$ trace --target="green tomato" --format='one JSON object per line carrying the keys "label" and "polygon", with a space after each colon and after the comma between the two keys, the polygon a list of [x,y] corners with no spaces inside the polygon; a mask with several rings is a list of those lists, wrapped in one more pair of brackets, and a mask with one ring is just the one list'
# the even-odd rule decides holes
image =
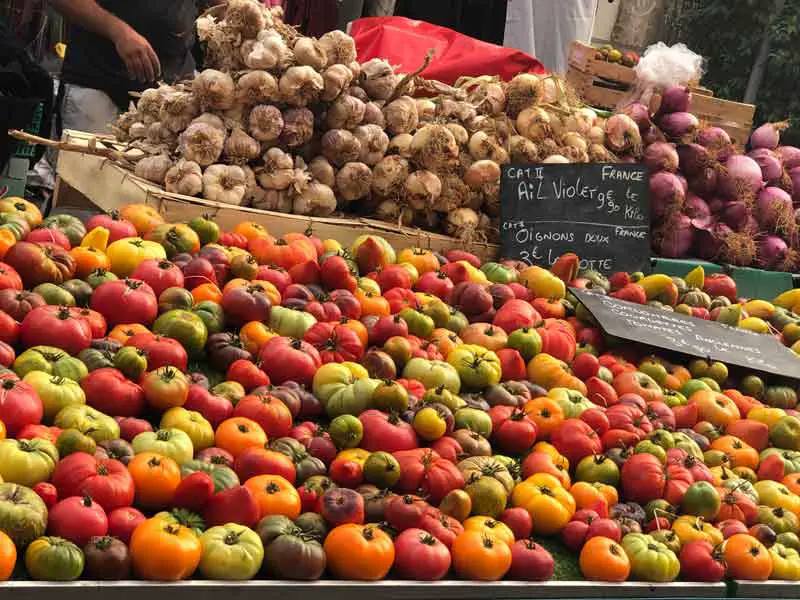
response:
{"label": "green tomato", "polygon": [[698,460],[703,460],[703,453],[698,444],[686,434],[681,432],[674,432],[672,436],[675,443],[675,447],[684,450],[688,455],[693,457]]}
{"label": "green tomato", "polygon": [[777,448],[795,451],[800,450],[800,420],[793,416],[786,416],[781,418],[770,427],[769,436],[770,442]]}
{"label": "green tomato", "polygon": [[43,581],[72,581],[78,579],[83,572],[84,564],[84,558],[83,553],[79,547],[73,543],[60,537],[46,536],[34,540],[28,547],[25,553],[25,567],[32,579]]}
{"label": "green tomato", "polygon": [[13,541],[18,549],[24,548],[34,539],[44,534],[46,529],[48,517],[48,511],[44,502],[38,494],[28,487],[9,482],[0,483],[0,530],[6,533]]}
{"label": "green tomato", "polygon": [[67,236],[72,247],[79,246],[83,238],[87,234],[86,229],[82,221],[76,216],[64,213],[56,215],[52,215],[44,219],[42,223],[42,227],[59,229]]}
{"label": "green tomato", "polygon": [[104,349],[88,348],[81,351],[77,356],[77,357],[85,366],[89,372],[102,368],[114,368],[114,359],[115,353]]}
{"label": "green tomato", "polygon": [[479,409],[469,407],[465,407],[456,411],[454,415],[454,429],[466,429],[479,434],[488,439],[491,435],[492,431],[492,422],[488,413]]}
{"label": "green tomato", "polygon": [[714,379],[710,377],[701,377],[698,381],[705,383],[711,390],[716,392],[720,392],[721,390],[719,383]]}
{"label": "green tomato", "polygon": [[383,489],[390,489],[396,484],[401,475],[401,471],[399,462],[391,453],[380,451],[373,453],[368,457],[363,466],[363,472],[365,480]]}
{"label": "green tomato", "polygon": [[56,416],[53,424],[63,429],[74,428],[89,436],[97,442],[117,439],[121,436],[119,426],[113,418],[87,405],[74,405],[63,408]]}
{"label": "green tomato", "polygon": [[459,335],[469,324],[467,317],[461,312],[453,308],[452,307],[448,320],[442,327],[449,330]]}
{"label": "green tomato", "polygon": [[540,334],[533,328],[525,327],[514,331],[508,336],[507,343],[507,347],[518,350],[526,362],[530,362],[532,358],[541,352],[542,346],[542,340]]}
{"label": "green tomato", "polygon": [[41,371],[53,375],[66,377],[78,382],[88,375],[88,369],[79,359],[69,356],[69,354],[58,348],[47,346],[35,346],[28,349],[17,357],[13,366],[15,373],[22,378],[31,371]]}
{"label": "green tomato", "polygon": [[785,533],[796,534],[800,525],[798,518],[794,513],[786,509],[779,507],[772,507],[762,505],[758,507],[756,521],[760,524],[764,524],[770,527],[775,533],[780,534]]}
{"label": "green tomato", "polygon": [[153,332],[176,340],[181,343],[190,355],[198,355],[204,349],[208,336],[208,331],[204,321],[198,314],[184,310],[171,310],[159,316],[153,324]]}
{"label": "green tomato", "polygon": [[402,374],[403,378],[419,380],[427,389],[433,389],[442,386],[453,394],[459,394],[461,387],[461,380],[458,371],[449,363],[442,361],[429,360],[421,358],[412,358],[405,366]]}
{"label": "green tomato", "polygon": [[237,475],[230,467],[220,464],[206,462],[199,460],[191,460],[180,465],[181,476],[186,477],[195,472],[201,471],[210,475],[214,483],[214,492],[218,493],[227,489],[231,489],[240,485],[240,481]]}
{"label": "green tomato", "polygon": [[706,381],[698,379],[691,379],[684,383],[680,391],[686,398],[690,398],[692,394],[696,392],[701,390],[706,391],[713,391]]}
{"label": "green tomato", "polygon": [[466,402],[459,396],[451,392],[442,386],[439,387],[428,389],[423,396],[422,400],[424,404],[436,403],[437,402],[442,404],[447,407],[450,411],[454,413],[459,409],[466,406]]}
{"label": "green tomato", "polygon": [[22,379],[35,389],[43,403],[45,421],[51,422],[61,410],[67,406],[86,404],[86,396],[79,384],[71,379],[55,375],[51,375],[43,371],[31,371]]}
{"label": "green tomato", "polygon": [[657,517],[662,517],[667,518],[670,522],[676,518],[676,508],[672,506],[669,502],[663,499],[656,499],[647,503],[644,508],[645,512],[646,520],[649,521]]}
{"label": "green tomato", "polygon": [[575,475],[578,480],[593,483],[598,482],[614,486],[616,487],[620,479],[620,472],[618,466],[609,458],[601,454],[599,455],[590,455],[583,458],[577,465]]}
{"label": "green tomato", "polygon": [[584,411],[594,407],[595,405],[578,391],[566,388],[557,387],[549,390],[547,395],[556,400],[564,413],[564,418],[578,418]]}
{"label": "green tomato", "polygon": [[215,386],[210,390],[213,395],[223,396],[232,402],[235,406],[246,394],[244,387],[239,383],[235,381],[223,381]]}
{"label": "green tomato", "polygon": [[800,550],[800,537],[795,533],[784,532],[777,535],[776,543],[796,550]]}
{"label": "green tomato", "polygon": [[117,275],[110,271],[103,269],[98,269],[92,272],[86,277],[86,281],[94,290],[103,283],[116,280],[118,279]]}
{"label": "green tomato", "polygon": [[248,527],[234,523],[229,523],[225,525],[212,527],[201,534],[200,538],[202,553],[199,565],[200,572],[206,577],[213,580],[248,580],[253,578],[260,570],[264,555],[264,549],[260,537]]}
{"label": "green tomato", "polygon": [[662,464],[666,464],[666,453],[665,449],[649,440],[643,440],[634,447],[634,454],[643,453],[648,453],[656,457]]}
{"label": "green tomato", "polygon": [[192,312],[202,320],[206,327],[208,335],[212,335],[224,331],[225,327],[224,311],[220,305],[207,299],[198,303],[192,308]]}
{"label": "green tomato", "polygon": [[706,481],[698,481],[689,486],[682,500],[681,504],[684,514],[694,515],[705,519],[710,522],[716,517],[720,510],[721,502],[719,494],[713,485]]}
{"label": "green tomato", "polygon": [[760,461],[762,462],[771,455],[777,455],[782,459],[784,466],[784,474],[787,475],[793,473],[800,472],[800,451],[776,448],[767,448],[760,453]]}
{"label": "green tomato", "polygon": [[113,361],[114,367],[121,371],[127,378],[133,381],[138,381],[141,376],[147,371],[147,354],[144,350],[131,346],[127,346],[120,349],[114,357]]}
{"label": "green tomato", "polygon": [[74,307],[76,304],[76,299],[70,292],[55,284],[51,283],[42,283],[35,287],[32,291],[40,295],[48,305]]}
{"label": "green tomato", "polygon": [[798,402],[797,393],[792,387],[786,386],[768,386],[765,391],[763,401],[768,405],[772,407],[786,409],[794,409]]}
{"label": "green tomato", "polygon": [[482,265],[480,269],[486,276],[490,282],[500,284],[506,284],[513,283],[518,281],[518,274],[516,270],[504,266],[495,262],[487,262]]}
{"label": "green tomato", "polygon": [[664,544],[656,540],[650,535],[638,533],[628,533],[622,540],[621,544],[629,559],[631,566],[631,575],[634,580],[653,582],[670,582],[676,579],[680,570],[680,564],[676,554]]}
{"label": "green tomato", "polygon": [[76,452],[84,452],[88,454],[94,454],[96,450],[96,442],[91,438],[76,429],[66,429],[57,437],[56,446],[61,458]]}
{"label": "green tomato", "polygon": [[50,442],[40,438],[26,439],[20,440],[8,438],[0,441],[0,477],[4,481],[32,487],[36,484],[49,479],[59,459],[59,455],[55,446]]}
{"label": "green tomato", "polygon": [[434,319],[420,311],[409,308],[400,311],[399,316],[407,322],[409,333],[423,339],[429,338],[435,326]]}
{"label": "green tomato", "polygon": [[659,429],[650,434],[649,439],[652,443],[666,450],[668,450],[675,447],[675,439],[671,433],[663,429]]}
{"label": "green tomato", "polygon": [[447,362],[455,369],[466,388],[480,390],[499,383],[502,375],[502,367],[498,356],[492,351],[477,345],[465,344],[457,347],[451,351],[447,358]]}
{"label": "green tomato", "polygon": [[148,431],[140,433],[133,438],[132,445],[135,453],[152,452],[171,458],[180,465],[192,459],[194,450],[191,439],[185,431],[175,428],[167,428],[154,431]]}
{"label": "green tomato", "polygon": [[[436,300],[427,303],[422,307],[421,312],[432,320],[435,328],[443,327],[449,322],[451,314],[451,310],[449,306],[443,302]],[[425,339],[429,337],[430,333],[426,335],[420,336]]]}
{"label": "green tomato", "polygon": [[79,279],[71,279],[61,284],[60,287],[71,295],[74,299],[77,305],[83,307],[88,307],[93,293],[93,289],[91,285],[84,281]]}
{"label": "green tomato", "polygon": [[347,414],[338,416],[331,420],[328,430],[329,435],[338,448],[353,448],[358,447],[363,435],[363,426],[360,420],[355,416]]}
{"label": "green tomato", "polygon": [[316,323],[315,317],[309,313],[280,306],[273,306],[270,312],[269,327],[280,335],[297,339],[302,339],[308,329]]}
{"label": "green tomato", "polygon": [[215,243],[219,237],[220,233],[219,226],[207,215],[203,215],[195,218],[188,222],[188,226],[197,234],[201,245],[205,245],[211,243]]}
{"label": "green tomato", "polygon": [[191,311],[194,305],[194,299],[190,291],[182,287],[170,287],[161,292],[158,298],[158,306],[159,314],[163,314],[173,310],[184,310]]}
{"label": "green tomato", "polygon": [[671,408],[678,406],[682,406],[687,404],[688,402],[687,398],[681,393],[677,391],[671,390],[664,390],[664,402]]}

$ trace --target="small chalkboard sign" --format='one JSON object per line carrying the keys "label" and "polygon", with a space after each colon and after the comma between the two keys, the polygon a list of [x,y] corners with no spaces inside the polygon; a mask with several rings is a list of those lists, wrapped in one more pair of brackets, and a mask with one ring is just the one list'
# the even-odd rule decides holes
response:
{"label": "small chalkboard sign", "polygon": [[650,215],[648,197],[648,175],[645,166],[632,164],[551,164],[507,165],[503,167],[501,179],[501,235],[503,256],[549,268],[559,256],[574,251],[581,259],[581,268],[605,272],[649,270],[650,254]]}
{"label": "small chalkboard sign", "polygon": [[653,307],[633,303],[577,289],[571,288],[573,294],[597,320],[605,332],[619,338],[702,358],[720,361],[727,364],[787,377],[800,379],[800,357],[777,341],[774,337]]}

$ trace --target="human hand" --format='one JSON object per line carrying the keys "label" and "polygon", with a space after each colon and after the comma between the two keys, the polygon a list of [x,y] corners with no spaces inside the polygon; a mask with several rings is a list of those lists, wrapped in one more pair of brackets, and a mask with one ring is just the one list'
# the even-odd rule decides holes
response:
{"label": "human hand", "polygon": [[158,57],[146,38],[137,33],[134,29],[125,24],[112,39],[118,54],[125,64],[128,71],[132,78],[145,83],[153,82],[161,75],[161,66]]}

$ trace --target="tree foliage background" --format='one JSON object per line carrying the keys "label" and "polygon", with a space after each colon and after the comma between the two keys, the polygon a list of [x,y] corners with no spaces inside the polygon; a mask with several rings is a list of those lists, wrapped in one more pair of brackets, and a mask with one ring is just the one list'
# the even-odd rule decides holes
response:
{"label": "tree foliage background", "polygon": [[771,48],[765,74],[756,99],[757,108],[755,124],[791,119],[791,128],[784,133],[783,142],[800,146],[800,0],[788,0],[778,15],[772,8],[775,0],[684,0],[673,14],[673,41],[680,41],[707,59],[706,73],[703,79],[704,86],[713,90],[716,96],[742,102],[752,69],[766,30],[771,32]]}

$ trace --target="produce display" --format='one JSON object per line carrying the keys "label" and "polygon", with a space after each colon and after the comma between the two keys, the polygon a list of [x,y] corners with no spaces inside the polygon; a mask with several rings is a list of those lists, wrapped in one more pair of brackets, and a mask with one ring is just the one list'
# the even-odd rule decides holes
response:
{"label": "produce display", "polygon": [[459,237],[498,241],[500,164],[525,163],[604,162],[632,154],[641,141],[629,136],[623,126],[636,128],[624,114],[607,121],[577,100],[560,77],[520,74],[507,83],[491,77],[467,78],[454,88],[413,75],[398,75],[386,60],[374,59],[359,65],[353,38],[337,30],[316,39],[302,36],[256,0],[236,0],[197,20],[199,37],[205,46],[207,67],[193,81],[146,90],[114,127],[118,139],[128,145],[122,155],[137,174],[174,192],[225,203],[301,215],[328,216],[336,212],[363,215]]}
{"label": "produce display", "polygon": [[628,67],[635,67],[640,61],[640,57],[637,52],[631,51],[624,52],[610,44],[604,44],[596,48],[595,58],[612,63],[618,63]]}
{"label": "produce display", "polygon": [[774,301],[738,299],[732,279],[692,272],[685,279],[578,271],[579,257],[565,254],[548,270],[511,261],[486,263],[458,248],[440,255],[420,248],[392,248],[384,239],[366,233],[349,248],[306,232],[277,238],[250,220],[222,233],[210,218],[170,224],[148,205],[128,205],[118,214],[92,216],[86,224],[68,214],[43,218],[34,205],[20,198],[4,198],[0,208],[0,580],[18,573],[36,580],[320,579],[494,580],[698,581],[800,579],[800,427],[796,380],[764,377],[715,362],[660,353],[604,335],[567,286],[690,312],[706,310],[721,322],[736,314],[740,327],[778,329],[787,345],[800,336],[800,290],[787,291]]}
{"label": "produce display", "polygon": [[741,266],[755,266],[765,269],[794,273],[800,270],[800,244],[796,206],[800,206],[800,148],[780,145],[780,133],[789,123],[765,124],[755,130],[750,139],[750,151],[746,154],[732,145],[728,133],[717,127],[700,127],[698,120],[691,112],[691,94],[686,87],[674,87],[664,93],[659,112],[651,119],[647,107],[634,103],[624,109],[638,124],[644,143],[642,160],[652,171],[650,182],[654,251],[664,257],[694,257]]}

